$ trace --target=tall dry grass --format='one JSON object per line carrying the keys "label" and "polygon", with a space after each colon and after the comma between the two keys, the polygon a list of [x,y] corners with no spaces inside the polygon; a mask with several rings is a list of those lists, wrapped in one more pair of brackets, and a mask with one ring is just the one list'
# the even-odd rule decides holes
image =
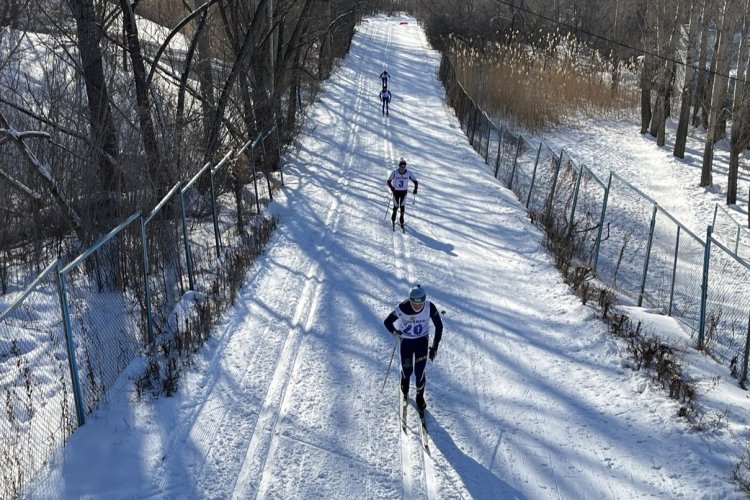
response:
{"label": "tall dry grass", "polygon": [[511,39],[506,43],[487,44],[478,48],[454,38],[447,49],[460,82],[476,102],[492,116],[504,121],[512,127],[535,132],[559,125],[570,124],[581,119],[632,115],[639,107],[639,93],[634,65],[621,62],[615,64],[570,37],[553,34],[543,37],[536,46]]}

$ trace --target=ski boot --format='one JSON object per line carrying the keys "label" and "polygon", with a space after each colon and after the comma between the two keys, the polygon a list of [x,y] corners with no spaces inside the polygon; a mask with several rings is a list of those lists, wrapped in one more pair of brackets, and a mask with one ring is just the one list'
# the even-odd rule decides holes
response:
{"label": "ski boot", "polygon": [[422,391],[418,390],[416,396],[416,404],[420,417],[424,417],[424,413],[426,408],[426,402],[424,398],[424,389],[420,390]]}

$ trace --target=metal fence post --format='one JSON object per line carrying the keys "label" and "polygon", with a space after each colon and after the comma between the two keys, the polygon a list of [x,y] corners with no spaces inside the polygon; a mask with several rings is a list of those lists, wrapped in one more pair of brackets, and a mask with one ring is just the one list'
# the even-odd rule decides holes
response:
{"label": "metal fence post", "polygon": [[521,146],[523,140],[520,134],[517,138],[517,145],[513,162],[510,176],[507,187],[512,191],[512,183],[517,163],[517,159],[520,152]]}
{"label": "metal fence post", "polygon": [[254,157],[255,144],[254,142],[250,149],[250,154],[253,176],[253,181],[255,193],[255,197],[257,214],[260,214],[259,194],[258,190],[257,181],[257,175]]}
{"label": "metal fence post", "polygon": [[738,255],[739,246],[739,242],[741,235],[741,230],[742,226],[740,224],[736,224],[737,227],[735,244],[734,253]]}
{"label": "metal fence post", "polygon": [[470,100],[467,94],[462,91],[462,100],[461,98],[462,106],[462,117],[461,121],[463,129],[468,139],[469,129],[469,122],[471,114]]}
{"label": "metal fence post", "polygon": [[489,150],[491,133],[493,126],[493,124],[489,121],[489,117],[488,120],[487,133],[486,144],[485,159],[485,164],[488,164],[489,158]]}
{"label": "metal fence post", "polygon": [[[273,200],[272,186],[270,180],[270,173],[267,168],[264,174],[265,178],[266,178],[269,195],[269,200]],[[268,158],[265,145],[266,140],[270,135],[272,131],[269,131],[263,138],[261,141],[261,145],[263,149],[264,162],[268,165]]]}
{"label": "metal fence post", "polygon": [[546,218],[549,220],[551,216],[551,212],[553,203],[560,169],[562,164],[562,160],[564,152],[564,149],[562,149],[556,166],[550,193],[550,201],[547,208]]}
{"label": "metal fence post", "polygon": [[654,203],[653,208],[651,221],[646,250],[640,290],[637,306],[642,307],[643,298],[645,291],[648,270],[655,226],[658,206]]}
{"label": "metal fence post", "polygon": [[280,173],[281,182],[281,186],[284,187],[283,167],[281,151],[281,141],[280,134],[278,126],[274,127],[276,137],[277,147],[277,153],[278,169]]}
{"label": "metal fence post", "polygon": [[188,271],[189,289],[194,290],[193,264],[191,251],[189,243],[188,230],[186,219],[186,210],[184,200],[184,191],[180,190],[181,217],[183,232],[183,241],[185,248],[186,256],[186,260]]}
{"label": "metal fence post", "polygon": [[150,274],[150,266],[147,247],[146,222],[142,217],[141,220],[141,226],[142,248],[143,256],[144,278],[144,288],[146,305],[147,325],[147,333],[149,342],[153,341],[153,323],[151,303],[151,298],[149,278]]}
{"label": "metal fence post", "polygon": [[698,345],[697,347],[700,351],[704,346],[706,313],[707,305],[708,278],[710,257],[710,250],[713,226],[709,225],[707,228],[707,234],[704,251],[704,256],[703,271],[701,289],[701,298],[699,324],[698,339]]}
{"label": "metal fence post", "polygon": [[221,245],[221,236],[218,223],[218,215],[216,202],[215,183],[215,175],[218,171],[221,168],[228,162],[234,151],[230,149],[220,161],[214,166],[209,168],[210,172],[211,190],[212,215],[215,234],[215,240],[217,252],[217,258],[221,257],[220,253]]}
{"label": "metal fence post", "polygon": [[78,370],[75,349],[75,345],[72,334],[72,328],[67,300],[64,276],[58,268],[56,272],[57,276],[58,295],[60,299],[64,330],[66,339],[66,346],[73,390],[74,399],[76,410],[78,425],[81,426],[85,424],[85,413],[78,374]]}
{"label": "metal fence post", "polygon": [[538,163],[540,156],[542,147],[542,143],[540,142],[537,153],[534,165],[530,186],[529,191],[526,202],[526,208],[528,209],[530,202],[531,197],[533,192],[538,165]]}
{"label": "metal fence post", "polygon": [[746,335],[746,341],[745,346],[742,373],[740,379],[740,385],[743,389],[747,389],[746,385],[748,370],[748,357],[750,354],[750,313],[748,316],[748,327]]}
{"label": "metal fence post", "polygon": [[218,225],[218,221],[216,203],[215,187],[214,174],[214,170],[209,168],[210,186],[211,201],[212,211],[212,218],[214,230],[217,258],[221,258],[221,247],[220,234]]}
{"label": "metal fence post", "polygon": [[498,150],[495,165],[494,177],[497,179],[498,174],[500,166],[502,153],[503,143],[504,127],[502,124],[498,132],[499,137],[498,142]]}
{"label": "metal fence post", "polygon": [[475,103],[472,102],[471,112],[469,116],[469,121],[467,124],[467,132],[468,130],[469,124],[471,125],[470,132],[469,142],[476,151],[476,147],[474,145],[474,140],[476,129],[476,124],[478,112],[478,108]]}
{"label": "metal fence post", "polygon": [[676,272],[678,260],[679,250],[680,237],[681,233],[681,226],[677,225],[677,230],[675,248],[674,258],[673,263],[672,276],[670,288],[670,295],[668,311],[668,316],[671,317],[674,297],[674,291],[676,279]]}
{"label": "metal fence post", "polygon": [[599,227],[597,234],[597,238],[595,246],[594,256],[594,260],[592,268],[593,274],[596,275],[597,269],[598,261],[601,239],[606,212],[609,194],[611,186],[612,178],[612,172],[610,171],[607,187],[606,186],[605,191],[600,220]]}
{"label": "metal fence post", "polygon": [[577,207],[577,203],[581,181],[583,174],[583,164],[579,169],[579,173],[574,190],[574,194],[572,203],[568,233],[568,238],[572,233],[574,226],[575,212]]}

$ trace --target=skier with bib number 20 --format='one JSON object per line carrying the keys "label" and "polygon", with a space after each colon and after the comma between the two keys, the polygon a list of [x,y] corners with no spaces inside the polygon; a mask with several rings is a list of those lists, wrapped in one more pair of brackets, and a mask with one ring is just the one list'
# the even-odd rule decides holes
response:
{"label": "skier with bib number 20", "polygon": [[387,185],[391,190],[393,197],[394,205],[391,219],[393,228],[395,231],[396,217],[399,208],[400,212],[399,222],[403,231],[404,229],[405,202],[410,180],[414,185],[413,194],[416,195],[418,188],[418,182],[414,174],[407,170],[407,164],[405,159],[401,158],[399,162],[398,169],[393,171],[387,180]]}
{"label": "skier with bib number 20", "polygon": [[[435,304],[428,300],[424,289],[418,285],[409,293],[409,299],[401,302],[388,316],[384,321],[385,328],[400,341],[401,379],[401,390],[406,401],[409,389],[411,374],[414,373],[416,381],[416,406],[422,416],[426,407],[424,396],[426,382],[425,369],[428,357],[434,361],[443,332],[443,323],[439,312]],[[435,330],[431,347],[429,345],[429,337],[431,328],[430,321],[434,324]]]}

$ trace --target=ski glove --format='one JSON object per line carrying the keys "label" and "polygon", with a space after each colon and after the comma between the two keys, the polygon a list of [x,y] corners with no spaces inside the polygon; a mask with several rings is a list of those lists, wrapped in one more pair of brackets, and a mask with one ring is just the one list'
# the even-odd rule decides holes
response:
{"label": "ski glove", "polygon": [[417,193],[417,188],[415,187],[413,191],[413,194],[416,195]]}
{"label": "ski glove", "polygon": [[435,356],[436,358],[437,351],[438,349],[436,345],[433,345],[433,346],[429,348],[429,359],[432,361],[434,361]]}
{"label": "ski glove", "polygon": [[400,330],[397,329],[393,331],[392,334],[395,338],[400,339],[402,336],[403,332]]}

